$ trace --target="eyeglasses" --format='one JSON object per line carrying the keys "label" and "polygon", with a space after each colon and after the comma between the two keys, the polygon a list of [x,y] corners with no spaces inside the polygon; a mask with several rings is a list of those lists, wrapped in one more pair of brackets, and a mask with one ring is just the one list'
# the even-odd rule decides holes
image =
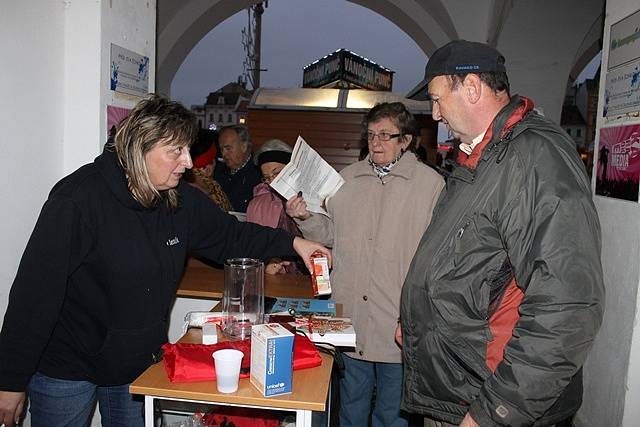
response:
{"label": "eyeglasses", "polygon": [[265,183],[269,183],[273,181],[282,170],[283,169],[275,169],[271,174],[262,176],[262,181]]}
{"label": "eyeglasses", "polygon": [[367,131],[367,138],[368,142],[373,142],[376,136],[377,136],[379,141],[384,142],[391,140],[392,138],[396,138],[402,136],[402,134],[401,133],[397,133],[393,134],[386,132],[381,132],[377,134],[373,132],[369,131],[368,133]]}

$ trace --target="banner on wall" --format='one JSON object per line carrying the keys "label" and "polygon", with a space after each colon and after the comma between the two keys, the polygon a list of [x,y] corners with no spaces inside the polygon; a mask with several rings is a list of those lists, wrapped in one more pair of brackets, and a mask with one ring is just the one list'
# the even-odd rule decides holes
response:
{"label": "banner on wall", "polygon": [[128,116],[131,110],[126,108],[118,107],[107,105],[107,125],[108,137],[112,135],[121,121]]}
{"label": "banner on wall", "polygon": [[640,178],[640,124],[602,128],[600,132],[595,194],[603,196],[638,202],[638,194]]}
{"label": "banner on wall", "polygon": [[111,44],[111,54],[110,89],[119,92],[139,96],[144,96],[148,94],[149,80],[149,58],[114,44]]}

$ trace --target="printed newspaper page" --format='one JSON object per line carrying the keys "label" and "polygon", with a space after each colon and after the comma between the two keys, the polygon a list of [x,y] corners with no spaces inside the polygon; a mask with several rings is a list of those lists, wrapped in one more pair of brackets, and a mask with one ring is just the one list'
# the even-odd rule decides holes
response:
{"label": "printed newspaper page", "polygon": [[309,211],[325,214],[324,201],[336,193],[344,181],[337,171],[329,164],[299,136],[293,150],[291,160],[270,184],[275,190],[287,200],[294,196],[301,191]]}

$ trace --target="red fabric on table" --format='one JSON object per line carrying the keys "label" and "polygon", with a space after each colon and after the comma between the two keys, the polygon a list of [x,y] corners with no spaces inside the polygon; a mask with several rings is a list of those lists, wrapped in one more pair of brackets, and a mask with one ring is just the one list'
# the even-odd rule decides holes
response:
{"label": "red fabric on table", "polygon": [[[226,341],[211,345],[186,343],[164,344],[162,348],[164,352],[163,361],[170,382],[190,382],[215,380],[216,378],[212,353],[217,350],[230,348],[242,351],[244,355],[241,364],[241,378],[249,378],[250,358],[251,351],[249,339],[241,341]],[[322,359],[314,344],[306,336],[294,335],[293,370],[315,367],[321,365]]]}

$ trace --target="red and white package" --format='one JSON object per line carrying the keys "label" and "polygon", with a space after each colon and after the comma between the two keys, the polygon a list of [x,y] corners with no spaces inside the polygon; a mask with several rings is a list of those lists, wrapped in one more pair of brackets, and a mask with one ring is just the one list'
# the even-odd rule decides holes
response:
{"label": "red and white package", "polygon": [[311,262],[312,266],[311,277],[314,294],[315,296],[331,294],[331,286],[330,282],[328,258],[320,252],[315,252],[311,257]]}

